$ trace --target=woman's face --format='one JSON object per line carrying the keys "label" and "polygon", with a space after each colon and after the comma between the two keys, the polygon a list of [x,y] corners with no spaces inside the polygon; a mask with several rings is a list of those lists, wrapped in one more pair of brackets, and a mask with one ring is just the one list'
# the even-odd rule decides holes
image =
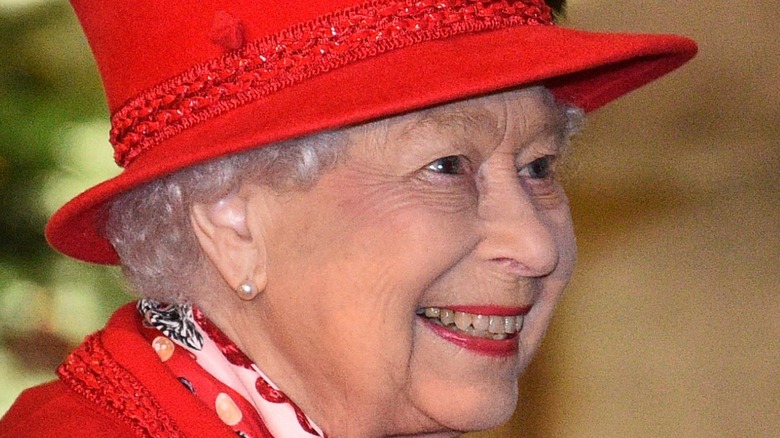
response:
{"label": "woman's face", "polygon": [[566,139],[566,117],[541,89],[534,88],[457,103],[353,129],[347,157],[309,190],[278,194],[257,186],[245,186],[239,191],[248,201],[247,219],[250,232],[261,236],[268,286],[232,324],[240,345],[278,385],[332,436],[370,436],[484,429],[503,423],[513,412],[517,397],[517,379],[538,346],[575,263],[575,245],[568,202],[553,174]]}

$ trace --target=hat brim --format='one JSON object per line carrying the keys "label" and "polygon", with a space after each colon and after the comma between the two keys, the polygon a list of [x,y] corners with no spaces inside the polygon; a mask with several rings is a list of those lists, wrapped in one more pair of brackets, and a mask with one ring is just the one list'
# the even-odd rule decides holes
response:
{"label": "hat brim", "polygon": [[91,263],[118,264],[118,257],[110,243],[102,236],[107,205],[114,197],[155,179],[192,165],[222,156],[325,130],[348,126],[459,100],[519,87],[542,84],[549,88],[558,99],[577,106],[589,112],[679,67],[695,55],[697,48],[693,41],[682,36],[594,33],[550,26],[524,26],[422,43],[350,64],[286,88],[188,129],[150,149],[131,163],[121,174],[82,193],[56,212],[47,225],[46,236],[52,246],[66,255]]}

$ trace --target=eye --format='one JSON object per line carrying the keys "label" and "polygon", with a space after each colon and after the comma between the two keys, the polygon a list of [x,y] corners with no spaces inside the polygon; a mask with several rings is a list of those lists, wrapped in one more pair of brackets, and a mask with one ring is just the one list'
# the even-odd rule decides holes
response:
{"label": "eye", "polygon": [[548,155],[537,159],[522,167],[518,173],[521,177],[527,177],[533,179],[543,179],[552,176],[553,165],[555,157],[551,155]]}
{"label": "eye", "polygon": [[470,169],[470,164],[467,158],[459,155],[454,155],[437,159],[426,166],[426,169],[440,174],[457,175],[462,175],[468,173]]}

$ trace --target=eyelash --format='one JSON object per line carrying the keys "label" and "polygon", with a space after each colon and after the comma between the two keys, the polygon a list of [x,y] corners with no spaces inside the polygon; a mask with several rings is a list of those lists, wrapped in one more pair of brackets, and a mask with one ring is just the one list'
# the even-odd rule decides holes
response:
{"label": "eyelash", "polygon": [[[440,158],[428,164],[425,168],[436,173],[451,175],[462,175],[470,172],[470,162],[467,158],[460,155],[453,155]],[[518,171],[519,177],[525,177],[536,180],[541,180],[551,177],[553,173],[554,162],[556,157],[552,155],[546,155],[531,162],[522,167]]]}
{"label": "eyelash", "polygon": [[552,155],[546,155],[531,162],[519,169],[518,174],[521,177],[525,177],[536,180],[541,180],[549,178],[553,176],[556,157]]}
{"label": "eyelash", "polygon": [[[453,155],[440,158],[430,163],[425,168],[434,172],[447,175],[462,175],[470,173],[470,162],[466,157],[459,155]],[[451,168],[456,166],[454,172]]]}

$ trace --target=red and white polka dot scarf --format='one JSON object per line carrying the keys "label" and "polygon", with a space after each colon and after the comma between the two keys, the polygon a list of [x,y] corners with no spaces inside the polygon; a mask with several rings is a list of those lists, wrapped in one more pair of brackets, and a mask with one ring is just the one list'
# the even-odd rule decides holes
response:
{"label": "red and white polka dot scarf", "polygon": [[161,360],[182,383],[202,402],[212,408],[222,421],[233,429],[239,437],[254,438],[310,438],[327,436],[291,400],[272,383],[268,377],[215,326],[203,314],[197,307],[186,305],[168,305],[145,299],[139,301],[137,306],[144,319],[144,335]]}

